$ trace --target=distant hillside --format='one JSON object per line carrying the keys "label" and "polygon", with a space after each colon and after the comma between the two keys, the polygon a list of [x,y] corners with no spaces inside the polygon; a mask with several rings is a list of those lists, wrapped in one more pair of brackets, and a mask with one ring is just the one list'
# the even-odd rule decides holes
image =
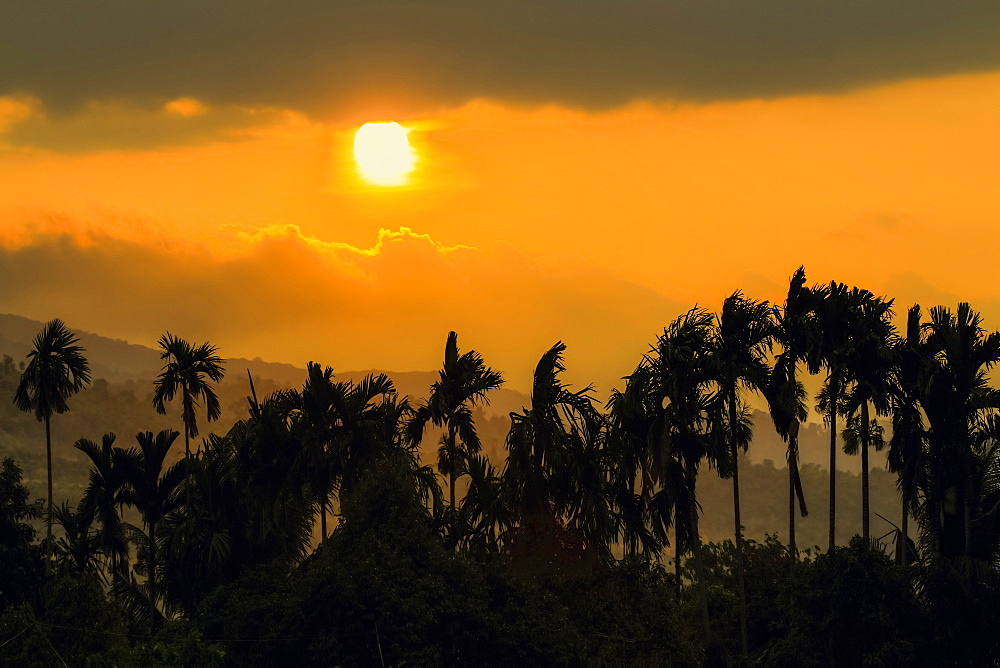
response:
{"label": "distant hillside", "polygon": [[[152,381],[159,374],[162,364],[159,350],[153,348],[74,329],[90,363],[93,378],[115,383]],[[246,383],[246,372],[248,368],[255,380],[271,381],[278,387],[299,387],[306,379],[305,360],[301,367],[283,363],[267,362],[258,357],[251,360],[243,358],[227,358],[227,379]],[[0,355],[9,355],[16,364],[23,360],[32,346],[33,340],[45,323],[10,314],[0,314]],[[438,379],[437,371],[418,371],[400,372],[372,369],[357,371],[343,371],[336,367],[335,360],[318,360],[322,363],[334,366],[337,379],[357,381],[370,373],[385,373],[392,378],[399,393],[416,399],[425,397],[431,384]],[[505,416],[512,411],[517,411],[529,402],[529,396],[514,390],[503,389],[490,394],[490,405],[483,408],[487,415]]]}
{"label": "distant hillside", "polygon": [[[162,367],[159,350],[73,329],[78,336],[90,364],[94,381],[91,386],[70,400],[71,411],[54,417],[52,423],[56,499],[78,498],[86,483],[87,467],[83,457],[72,445],[79,437],[98,441],[104,433],[115,433],[120,444],[130,444],[138,431],[180,428],[178,409],[170,405],[167,415],[158,415],[152,407],[153,382]],[[24,361],[44,323],[3,313],[0,317],[0,359],[9,355],[13,366],[0,367],[0,457],[13,456],[25,470],[27,484],[34,490],[43,489],[45,472],[43,429],[31,415],[16,410],[12,401],[19,374],[19,364]],[[250,389],[246,370],[251,372],[258,397],[263,398],[277,389],[301,387],[306,378],[305,362],[302,367],[256,359],[231,358],[226,360],[227,375],[217,388],[222,408],[220,421],[200,425],[203,438],[210,433],[225,433],[234,422],[245,417]],[[509,423],[508,413],[529,404],[529,396],[512,390],[502,389],[490,394],[491,404],[476,413],[485,452],[502,461],[503,440]],[[436,371],[386,372],[393,380],[399,392],[415,402],[426,396],[432,383],[439,379]],[[335,368],[335,379],[358,381],[367,374],[383,372],[375,369],[341,372]],[[436,462],[436,435],[429,433],[425,441],[425,459]]]}

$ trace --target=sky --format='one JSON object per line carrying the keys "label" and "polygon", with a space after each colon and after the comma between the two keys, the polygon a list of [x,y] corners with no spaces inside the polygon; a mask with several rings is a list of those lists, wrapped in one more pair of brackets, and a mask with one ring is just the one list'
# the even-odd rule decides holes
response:
{"label": "sky", "polygon": [[[810,282],[842,281],[896,299],[896,309],[971,301],[992,328],[1000,327],[1000,287],[992,251],[1000,245],[1000,4],[993,1],[664,0],[493,2],[320,2],[45,2],[10,0],[0,5],[0,310],[41,320],[60,317],[75,328],[152,346],[165,330],[195,342],[212,341],[224,354],[298,364],[314,360],[338,369],[432,370],[439,367],[448,330],[458,331],[460,348],[477,350],[518,389],[527,390],[536,359],[559,339],[567,343],[567,378],[578,387],[594,382],[600,397],[632,370],[666,324],[695,304],[715,310],[737,288],[758,299],[781,300],[792,271],[804,264]],[[404,185],[379,186],[359,175],[352,144],[360,124],[393,120],[406,127],[417,164]]]}

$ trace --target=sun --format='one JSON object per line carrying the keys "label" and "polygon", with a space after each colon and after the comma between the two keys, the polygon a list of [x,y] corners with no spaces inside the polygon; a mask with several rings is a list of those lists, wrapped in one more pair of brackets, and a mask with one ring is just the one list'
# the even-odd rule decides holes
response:
{"label": "sun", "polygon": [[409,142],[407,129],[395,122],[379,122],[377,123],[366,123],[359,128],[355,136],[354,153],[361,176],[368,181],[378,186],[399,186],[408,184],[410,173],[415,169],[416,155]]}

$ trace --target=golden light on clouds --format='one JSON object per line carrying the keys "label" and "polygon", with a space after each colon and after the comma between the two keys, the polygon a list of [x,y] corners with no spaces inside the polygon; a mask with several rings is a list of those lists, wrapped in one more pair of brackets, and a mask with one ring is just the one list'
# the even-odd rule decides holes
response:
{"label": "golden light on clouds", "polygon": [[[757,298],[781,299],[791,270],[805,263],[811,281],[840,280],[924,306],[969,299],[991,319],[1000,317],[1000,296],[992,263],[967,262],[966,238],[976,238],[984,248],[1000,243],[998,180],[1000,72],[905,81],[845,93],[695,104],[634,103],[602,112],[555,105],[522,108],[483,98],[416,117],[389,110],[398,123],[359,125],[372,115],[319,119],[277,108],[228,106],[182,98],[152,107],[104,101],[69,111],[49,108],[31,97],[0,97],[0,253],[33,267],[29,251],[53,253],[51,265],[106,275],[112,263],[145,270],[166,252],[191,264],[185,285],[216,286],[241,309],[276,308],[285,292],[255,289],[252,307],[240,302],[242,285],[272,277],[286,291],[321,281],[330,312],[353,314],[329,359],[341,367],[434,368],[443,334],[454,328],[528,385],[534,357],[560,338],[580,354],[578,383],[616,383],[665,323],[695,302],[712,307],[738,287]],[[122,306],[115,321],[104,316],[102,287],[94,282],[55,305],[34,272],[36,287],[11,281],[18,270],[9,264],[0,274],[9,283],[6,309],[43,320],[59,316],[107,334],[153,344],[160,330],[196,320],[161,301],[161,310],[137,311],[147,298],[132,275],[113,278]],[[198,316],[218,324],[213,340],[246,355],[296,363],[322,356],[329,326],[283,311],[286,327],[251,339],[238,309],[225,319],[206,311]],[[461,284],[460,309],[438,308],[385,295],[450,293]],[[416,320],[427,321],[419,343],[395,350],[373,332],[409,329]],[[512,345],[506,331],[531,329],[532,341]],[[525,314],[498,335],[496,317]],[[628,321],[629,337],[617,332]]]}
{"label": "golden light on clouds", "polygon": [[371,183],[381,186],[399,186],[407,184],[416,164],[416,155],[409,141],[407,129],[395,122],[381,122],[377,123],[366,123],[359,128],[355,136],[354,149],[355,158],[362,177]]}
{"label": "golden light on clouds", "polygon": [[191,98],[178,98],[166,104],[165,108],[168,112],[185,117],[189,117],[204,114],[207,110],[206,106],[198,100]]}

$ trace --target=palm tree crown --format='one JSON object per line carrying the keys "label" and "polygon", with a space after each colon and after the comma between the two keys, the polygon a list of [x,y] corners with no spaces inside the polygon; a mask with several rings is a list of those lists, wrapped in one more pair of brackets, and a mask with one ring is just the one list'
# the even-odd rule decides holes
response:
{"label": "palm tree crown", "polygon": [[455,481],[464,471],[464,460],[467,455],[477,453],[481,448],[479,436],[476,431],[471,408],[481,402],[488,403],[487,393],[503,384],[502,374],[485,365],[482,356],[474,350],[460,355],[457,343],[457,333],[453,331],[448,334],[443,367],[439,373],[439,380],[432,385],[430,397],[418,406],[408,426],[408,439],[414,443],[419,442],[424,428],[429,421],[438,427],[447,428],[439,453],[439,471],[450,479],[450,506],[455,509]]}
{"label": "palm tree crown", "polygon": [[48,420],[55,412],[60,414],[69,410],[67,399],[91,383],[89,364],[83,355],[84,349],[77,344],[78,340],[58,318],[48,322],[33,342],[33,349],[26,355],[30,360],[22,375],[14,397],[14,403],[21,411],[33,411],[38,421]]}
{"label": "palm tree crown", "polygon": [[153,404],[159,414],[166,414],[165,403],[174,399],[177,394],[181,394],[186,454],[190,455],[189,439],[199,434],[195,409],[203,398],[209,422],[217,419],[222,415],[219,400],[209,381],[220,382],[224,374],[224,360],[216,354],[216,347],[206,343],[196,346],[167,332],[157,343],[162,350],[161,357],[165,362],[160,374],[155,382]]}

